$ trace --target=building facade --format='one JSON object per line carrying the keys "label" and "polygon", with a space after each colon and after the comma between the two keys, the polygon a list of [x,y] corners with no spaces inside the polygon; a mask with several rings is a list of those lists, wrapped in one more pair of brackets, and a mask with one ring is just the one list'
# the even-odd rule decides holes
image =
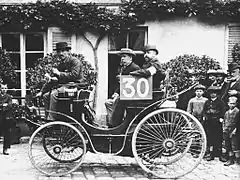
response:
{"label": "building facade", "polygon": [[[231,59],[231,51],[234,44],[240,42],[240,24],[208,25],[200,22],[196,19],[191,18],[163,21],[149,21],[136,27],[129,29],[117,36],[107,35],[101,40],[98,50],[99,83],[98,94],[102,95],[97,97],[97,107],[96,112],[98,117],[105,114],[104,102],[112,92],[112,86],[116,73],[119,60],[117,53],[122,47],[132,48],[137,54],[134,62],[141,64],[143,59],[142,48],[147,44],[152,44],[156,45],[160,52],[158,57],[162,63],[166,62],[180,55],[187,54],[193,54],[199,56],[206,55],[219,61],[223,69],[227,69],[227,64]],[[73,53],[78,53],[83,55],[87,61],[94,65],[94,56],[92,48],[83,36],[78,32],[73,33],[67,32],[58,27],[49,27],[46,31],[40,32],[17,32],[11,31],[5,32],[0,30],[0,46],[5,49],[10,53],[12,59],[16,62],[17,66],[16,72],[19,74],[21,85],[15,88],[21,89],[21,96],[26,96],[26,69],[33,66],[35,61],[39,58],[44,56],[48,53],[52,53],[56,43],[62,41],[66,41],[71,45]],[[99,1],[95,1],[101,5],[113,7],[118,5],[123,1]],[[90,40],[92,44],[96,43],[98,37],[97,33],[88,32],[84,35]],[[0,3],[20,3],[17,0],[7,1],[2,0]],[[88,3],[93,1],[87,0],[75,0],[75,2],[84,3]],[[20,2],[35,2],[32,0],[23,0]]]}

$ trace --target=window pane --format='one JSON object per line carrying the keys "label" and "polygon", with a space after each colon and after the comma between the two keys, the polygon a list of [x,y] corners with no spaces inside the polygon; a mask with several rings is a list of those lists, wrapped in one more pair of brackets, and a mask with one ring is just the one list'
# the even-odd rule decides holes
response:
{"label": "window pane", "polygon": [[45,55],[42,53],[27,53],[26,56],[26,66],[27,68],[31,68],[35,66],[34,65],[37,60],[38,59],[43,57]]}
{"label": "window pane", "polygon": [[43,51],[44,42],[43,41],[43,35],[41,34],[26,34],[26,50],[29,51]]}
{"label": "window pane", "polygon": [[15,65],[17,68],[17,70],[20,70],[20,54],[14,53],[9,53],[11,60],[14,66]]}
{"label": "window pane", "polygon": [[134,50],[142,50],[144,46],[145,38],[145,31],[141,30],[134,30],[133,32],[132,30],[129,34],[129,48],[133,49]]}
{"label": "window pane", "polygon": [[6,49],[8,51],[20,51],[20,35],[18,34],[2,34],[2,45],[3,49]]}
{"label": "window pane", "polygon": [[126,43],[127,38],[126,34],[119,34],[121,35],[114,36],[110,36],[109,39],[109,50],[112,51],[120,50],[122,48],[126,48],[127,44]]}

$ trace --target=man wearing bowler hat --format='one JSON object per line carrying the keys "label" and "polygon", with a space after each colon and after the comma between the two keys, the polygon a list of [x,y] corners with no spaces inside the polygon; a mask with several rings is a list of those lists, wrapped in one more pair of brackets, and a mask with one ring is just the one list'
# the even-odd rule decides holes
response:
{"label": "man wearing bowler hat", "polygon": [[121,58],[120,62],[120,66],[118,70],[118,74],[116,78],[117,82],[117,86],[116,84],[115,90],[111,98],[106,101],[105,104],[107,111],[107,116],[108,122],[107,122],[109,127],[113,127],[118,125],[121,124],[125,109],[125,104],[123,101],[119,101],[120,87],[119,81],[119,77],[122,75],[129,75],[130,72],[137,70],[141,69],[140,68],[138,65],[133,62],[133,58],[136,55],[133,50],[126,48],[122,48],[120,52],[119,53],[120,58]]}
{"label": "man wearing bowler hat", "polygon": [[165,74],[162,69],[159,61],[157,58],[158,53],[159,53],[155,45],[146,45],[144,48],[144,59],[145,61],[142,66],[142,69],[129,73],[132,75],[137,76],[148,77],[153,76],[153,88],[155,89],[159,89],[160,87],[161,81],[164,80],[165,76]]}
{"label": "man wearing bowler hat", "polygon": [[234,62],[234,63],[229,64],[229,70],[231,78],[230,81],[227,86],[223,95],[223,100],[227,103],[229,95],[230,96],[236,96],[238,99],[238,103],[237,107],[240,108],[240,101],[239,103],[240,95],[240,65]]}
{"label": "man wearing bowler hat", "polygon": [[64,84],[70,82],[82,82],[83,78],[82,65],[80,60],[75,57],[71,56],[70,49],[71,51],[71,47],[68,46],[67,42],[60,42],[56,43],[56,48],[54,49],[61,59],[63,61],[56,68],[52,68],[52,73],[51,75],[47,74],[45,74],[45,79],[46,77],[47,82],[42,88],[40,92],[36,95],[39,96],[43,96],[45,110],[50,110],[48,114],[46,111],[46,118],[49,120],[55,120],[56,116],[54,112],[51,111],[53,111],[57,112],[57,99],[58,91],[59,91],[61,87],[60,88],[51,90],[51,88],[57,85],[58,84]]}

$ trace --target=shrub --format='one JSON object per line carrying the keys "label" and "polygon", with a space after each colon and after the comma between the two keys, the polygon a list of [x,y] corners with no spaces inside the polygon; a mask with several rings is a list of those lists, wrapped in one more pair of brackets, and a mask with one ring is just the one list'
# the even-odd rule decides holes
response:
{"label": "shrub", "polygon": [[17,68],[11,60],[11,59],[8,53],[0,47],[0,83],[4,83],[8,84],[8,87],[16,87],[16,85],[20,82],[17,82],[17,75],[15,71]]}
{"label": "shrub", "polygon": [[[33,68],[29,68],[27,72],[27,87],[30,88],[30,87],[41,88],[45,82],[45,81],[44,77],[45,73],[51,73],[52,66],[53,67],[57,67],[57,65],[61,63],[62,60],[61,60],[57,54],[55,54],[51,53],[42,58],[39,58]],[[83,72],[86,83],[87,82],[91,85],[95,85],[96,83],[96,73],[94,70],[94,69],[90,63],[83,59],[85,58],[80,54],[72,54],[72,56],[76,57],[82,62],[83,68]]]}
{"label": "shrub", "polygon": [[179,92],[183,90],[188,88],[196,82],[200,80],[205,79],[207,75],[207,71],[210,69],[220,69],[220,64],[216,60],[205,55],[201,57],[195,55],[191,55],[185,54],[186,55],[179,56],[175,58],[170,60],[170,61],[163,64],[163,67],[165,70],[169,68],[170,69],[169,76],[170,85],[174,87],[177,87],[177,91]]}

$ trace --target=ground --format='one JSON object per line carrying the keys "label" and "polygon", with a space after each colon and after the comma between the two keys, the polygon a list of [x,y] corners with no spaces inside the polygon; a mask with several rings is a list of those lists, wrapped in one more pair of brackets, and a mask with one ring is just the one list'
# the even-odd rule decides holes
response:
{"label": "ground", "polygon": [[[21,142],[23,143],[12,145],[9,157],[0,153],[0,180],[17,180],[21,179],[26,180],[142,180],[159,179],[154,176],[150,176],[141,169],[136,162],[134,158],[126,157],[114,156],[106,155],[99,155],[91,153],[87,153],[82,165],[78,170],[67,176],[63,177],[49,177],[45,176],[37,171],[32,165],[28,157],[28,142]],[[182,180],[219,180],[217,179],[226,180],[240,180],[240,166],[236,164],[228,167],[223,166],[223,163],[216,159],[210,162],[204,160],[199,164],[197,168],[187,175],[179,179]],[[0,143],[0,149],[2,149],[2,143]]]}

